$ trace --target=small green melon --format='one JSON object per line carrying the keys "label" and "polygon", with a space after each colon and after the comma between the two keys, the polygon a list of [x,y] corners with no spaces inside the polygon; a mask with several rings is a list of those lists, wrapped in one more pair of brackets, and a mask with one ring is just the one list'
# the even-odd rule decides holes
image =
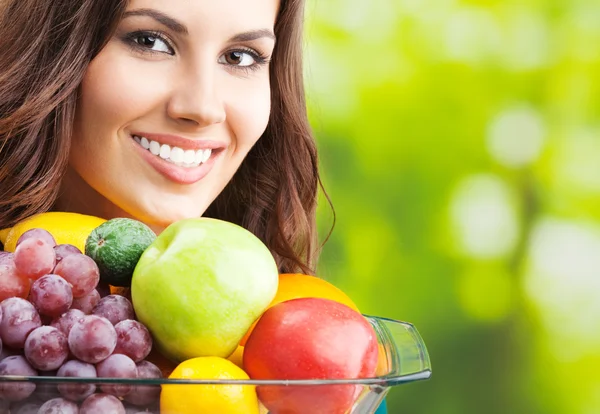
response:
{"label": "small green melon", "polygon": [[133,273],[140,257],[144,251],[156,238],[156,234],[145,224],[137,220],[126,218],[114,218],[105,222],[93,230],[86,241],[85,254],[92,258],[98,266],[100,271],[100,282],[119,287],[130,287]]}

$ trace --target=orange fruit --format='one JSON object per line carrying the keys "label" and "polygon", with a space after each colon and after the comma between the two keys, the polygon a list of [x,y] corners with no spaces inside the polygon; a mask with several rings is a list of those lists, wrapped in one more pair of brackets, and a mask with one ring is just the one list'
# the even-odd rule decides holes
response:
{"label": "orange fruit", "polygon": [[239,344],[237,348],[236,349],[227,359],[234,363],[236,365],[241,368],[243,368],[243,362],[242,364],[243,359],[243,355],[244,347],[240,345]]}
{"label": "orange fruit", "polygon": [[[346,305],[355,310],[360,312],[358,308],[352,300],[341,290],[326,280],[313,276],[302,274],[279,274],[279,280],[278,289],[274,298],[267,308],[267,309],[281,302],[294,299],[308,297],[330,299]],[[240,342],[240,345],[244,346],[249,336],[257,322],[255,322]]]}
{"label": "orange fruit", "polygon": [[390,363],[388,360],[387,352],[383,344],[379,343],[378,346],[378,361],[376,371],[376,376],[381,377],[379,376],[384,376],[390,373]]}
{"label": "orange fruit", "polygon": [[[259,404],[255,387],[250,385],[224,384],[176,384],[163,384],[160,399],[160,414],[187,414],[208,413],[231,414],[259,414]],[[249,380],[248,375],[231,361],[220,357],[199,357],[186,360],[179,364],[171,374],[168,379],[239,380]]]}

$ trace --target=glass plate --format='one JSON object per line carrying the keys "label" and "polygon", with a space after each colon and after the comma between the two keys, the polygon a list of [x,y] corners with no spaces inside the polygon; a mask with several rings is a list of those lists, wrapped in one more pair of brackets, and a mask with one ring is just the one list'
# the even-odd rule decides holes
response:
{"label": "glass plate", "polygon": [[[409,323],[384,318],[365,315],[376,331],[380,348],[380,359],[376,377],[363,379],[307,380],[208,380],[79,378],[0,376],[0,413],[6,412],[15,413],[25,405],[30,404],[32,409],[50,399],[60,397],[56,386],[80,386],[84,384],[94,384],[99,392],[102,385],[109,385],[143,387],[145,391],[159,393],[163,386],[176,387],[186,387],[185,393],[200,396],[205,388],[236,386],[254,386],[258,392],[275,392],[285,396],[292,392],[310,399],[313,406],[326,408],[336,396],[350,393],[354,402],[344,414],[370,414],[376,411],[391,387],[406,383],[428,379],[431,375],[431,364],[425,344],[415,327]],[[159,409],[158,400],[150,405],[136,406],[129,403],[126,397],[124,403],[128,413],[146,412],[166,414],[194,413],[193,401],[172,410]],[[36,388],[25,401],[9,401],[14,393],[15,387],[25,387]],[[260,413],[269,413],[261,404]]]}

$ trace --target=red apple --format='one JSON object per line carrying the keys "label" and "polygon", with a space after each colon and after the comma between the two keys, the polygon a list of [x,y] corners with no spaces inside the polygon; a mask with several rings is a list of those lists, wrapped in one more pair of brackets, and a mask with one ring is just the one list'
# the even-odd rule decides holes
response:
{"label": "red apple", "polygon": [[[374,377],[378,359],[378,345],[376,333],[368,321],[358,312],[343,304],[324,298],[299,298],[280,303],[270,308],[262,315],[244,347],[243,360],[244,369],[252,379],[277,379],[286,380],[309,379],[350,379]],[[259,399],[273,414],[319,413],[328,414],[342,414],[348,411],[361,390],[361,385],[327,385],[323,386],[258,386],[257,391]]]}

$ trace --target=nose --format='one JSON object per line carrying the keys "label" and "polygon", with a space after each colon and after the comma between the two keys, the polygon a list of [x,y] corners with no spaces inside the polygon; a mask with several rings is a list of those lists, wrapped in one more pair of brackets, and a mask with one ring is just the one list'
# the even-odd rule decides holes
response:
{"label": "nose", "polygon": [[224,122],[226,117],[225,106],[221,96],[217,80],[217,74],[214,68],[194,66],[185,73],[180,75],[168,101],[167,110],[169,117],[179,122],[190,123],[202,127]]}

